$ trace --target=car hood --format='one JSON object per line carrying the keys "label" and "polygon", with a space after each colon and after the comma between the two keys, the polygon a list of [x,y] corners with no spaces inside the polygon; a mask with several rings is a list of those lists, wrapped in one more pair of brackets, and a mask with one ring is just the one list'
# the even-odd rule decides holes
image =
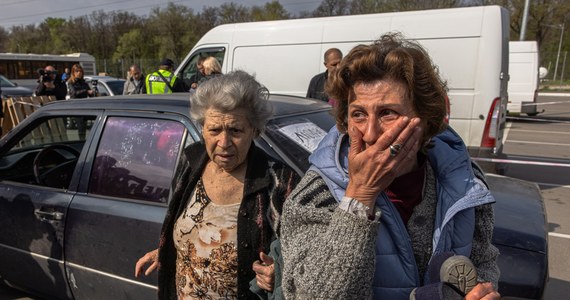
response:
{"label": "car hood", "polygon": [[491,174],[487,174],[487,182],[496,201],[494,208],[495,216],[495,225],[493,237],[493,244],[547,254],[547,236],[548,232],[546,214],[545,208],[540,190],[537,184],[523,180]]}
{"label": "car hood", "polygon": [[2,94],[4,97],[11,96],[32,96],[33,92],[31,89],[25,87],[19,86],[15,86],[17,87],[2,87]]}

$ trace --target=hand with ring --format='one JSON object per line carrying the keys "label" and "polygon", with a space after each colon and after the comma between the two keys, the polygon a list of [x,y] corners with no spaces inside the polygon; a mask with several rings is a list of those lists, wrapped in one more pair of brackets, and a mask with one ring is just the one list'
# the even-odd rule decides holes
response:
{"label": "hand with ring", "polygon": [[411,171],[417,164],[417,153],[420,148],[420,143],[422,136],[422,131],[419,118],[402,117],[378,136],[374,143],[365,143],[361,132],[353,126],[348,128],[351,143],[348,157],[349,161],[349,182],[346,191],[346,195],[354,198],[373,209],[377,196],[392,183],[395,178]]}

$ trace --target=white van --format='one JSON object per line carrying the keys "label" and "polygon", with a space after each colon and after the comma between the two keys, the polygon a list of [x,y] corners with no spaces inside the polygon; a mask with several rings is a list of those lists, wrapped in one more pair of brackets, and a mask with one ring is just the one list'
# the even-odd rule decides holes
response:
{"label": "white van", "polygon": [[538,114],[536,103],[538,90],[539,76],[539,55],[537,41],[511,41],[509,44],[509,72],[508,95],[508,101],[507,110],[509,114],[517,115],[523,113],[533,116]]}
{"label": "white van", "polygon": [[227,24],[215,27],[204,35],[190,52],[176,71],[178,77],[188,81],[196,72],[196,62],[200,56],[214,56],[219,59],[224,73],[237,69],[241,69],[251,73],[273,93],[305,96],[310,81],[313,76],[324,71],[323,54],[328,48],[335,47],[346,53],[357,44],[369,44],[386,32],[399,31],[407,38],[420,42],[428,51],[443,76],[448,82],[451,107],[450,123],[467,144],[472,156],[492,158],[502,154],[503,130],[506,118],[508,66],[509,16],[507,10],[498,6],[477,7],[332,17]]}

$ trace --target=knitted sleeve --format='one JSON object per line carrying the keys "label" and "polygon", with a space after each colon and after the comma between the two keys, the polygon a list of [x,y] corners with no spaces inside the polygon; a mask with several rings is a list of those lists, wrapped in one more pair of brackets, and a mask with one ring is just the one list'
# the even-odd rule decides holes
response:
{"label": "knitted sleeve", "polygon": [[372,297],[372,281],[374,276],[375,262],[375,241],[378,231],[378,223],[362,218],[338,208],[338,204],[328,189],[323,179],[313,172],[308,171],[291,195],[285,202],[282,219],[282,249],[284,264],[282,288],[286,299],[367,299]]}
{"label": "knitted sleeve", "polygon": [[492,243],[492,237],[494,225],[494,212],[492,204],[486,204],[475,208],[475,216],[476,222],[471,255],[471,259],[474,265],[477,266],[478,282],[491,282],[497,289],[500,272],[497,262],[499,251]]}

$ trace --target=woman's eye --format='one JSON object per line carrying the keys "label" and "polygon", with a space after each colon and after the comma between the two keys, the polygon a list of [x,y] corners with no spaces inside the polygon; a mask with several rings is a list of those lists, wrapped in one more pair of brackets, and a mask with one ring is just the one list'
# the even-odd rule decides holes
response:
{"label": "woman's eye", "polygon": [[359,111],[355,111],[351,113],[351,117],[357,119],[361,119],[365,117],[365,114],[363,112]]}
{"label": "woman's eye", "polygon": [[222,130],[219,128],[212,128],[208,129],[209,132],[213,134],[216,134],[220,132]]}
{"label": "woman's eye", "polygon": [[393,110],[387,109],[380,111],[380,118],[384,121],[388,121],[397,119],[400,115],[400,114]]}

